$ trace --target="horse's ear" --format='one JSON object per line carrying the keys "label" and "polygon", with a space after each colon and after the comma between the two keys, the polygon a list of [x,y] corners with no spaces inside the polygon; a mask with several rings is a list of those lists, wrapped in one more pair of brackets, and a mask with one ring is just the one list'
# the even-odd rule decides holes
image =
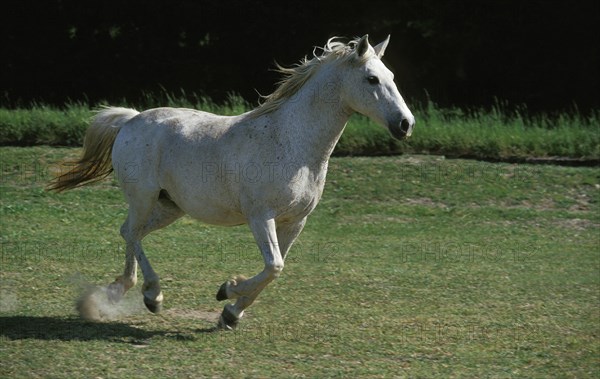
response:
{"label": "horse's ear", "polygon": [[386,39],[382,42],[374,47],[374,49],[376,54],[379,58],[383,57],[384,53],[386,48],[389,43],[390,37],[390,35],[388,35]]}
{"label": "horse's ear", "polygon": [[359,41],[357,45],[356,50],[358,56],[361,57],[367,52],[369,48],[368,35],[369,34],[365,34]]}

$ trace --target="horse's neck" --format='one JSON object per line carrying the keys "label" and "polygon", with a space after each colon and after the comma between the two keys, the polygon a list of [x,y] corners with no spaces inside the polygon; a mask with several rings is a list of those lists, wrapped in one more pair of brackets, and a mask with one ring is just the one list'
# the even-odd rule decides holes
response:
{"label": "horse's neck", "polygon": [[325,73],[317,73],[291,98],[277,110],[278,127],[282,129],[281,138],[289,139],[294,147],[293,158],[298,161],[304,161],[310,165],[326,164],[332,152],[342,133],[351,113],[344,108],[341,99],[339,81]]}

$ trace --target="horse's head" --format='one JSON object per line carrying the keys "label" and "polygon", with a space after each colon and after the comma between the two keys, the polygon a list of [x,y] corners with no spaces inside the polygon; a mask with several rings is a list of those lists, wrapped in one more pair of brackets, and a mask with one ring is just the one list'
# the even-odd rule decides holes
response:
{"label": "horse's head", "polygon": [[344,77],[342,87],[342,98],[346,105],[353,110],[369,117],[378,123],[387,127],[395,138],[402,139],[410,137],[415,121],[414,117],[400,94],[394,81],[394,75],[383,63],[381,59],[388,44],[389,38],[374,47],[369,44],[367,34],[356,43],[353,54],[353,59],[348,60],[347,73]]}

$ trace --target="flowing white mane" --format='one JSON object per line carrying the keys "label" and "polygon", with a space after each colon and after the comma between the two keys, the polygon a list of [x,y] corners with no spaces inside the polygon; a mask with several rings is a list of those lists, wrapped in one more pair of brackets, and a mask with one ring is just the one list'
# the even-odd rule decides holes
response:
{"label": "flowing white mane", "polygon": [[[255,117],[275,111],[289,98],[296,94],[302,87],[323,64],[334,61],[363,63],[373,55],[372,50],[359,57],[355,52],[359,39],[357,38],[348,42],[347,44],[336,40],[340,37],[332,37],[327,42],[323,48],[316,47],[313,52],[313,58],[309,59],[305,57],[297,64],[288,68],[282,66],[276,63],[276,71],[282,74],[283,78],[278,82],[278,86],[272,94],[263,96],[264,102],[251,113]],[[323,51],[319,56],[317,50]]]}

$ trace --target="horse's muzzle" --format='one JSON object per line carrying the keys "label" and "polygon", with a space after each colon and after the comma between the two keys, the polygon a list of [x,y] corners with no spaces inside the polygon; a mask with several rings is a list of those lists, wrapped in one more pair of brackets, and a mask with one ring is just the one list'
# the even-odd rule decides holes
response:
{"label": "horse's muzzle", "polygon": [[388,128],[393,137],[400,140],[403,140],[411,136],[414,124],[414,119],[410,120],[406,118],[402,118],[398,123],[398,121],[389,123]]}

